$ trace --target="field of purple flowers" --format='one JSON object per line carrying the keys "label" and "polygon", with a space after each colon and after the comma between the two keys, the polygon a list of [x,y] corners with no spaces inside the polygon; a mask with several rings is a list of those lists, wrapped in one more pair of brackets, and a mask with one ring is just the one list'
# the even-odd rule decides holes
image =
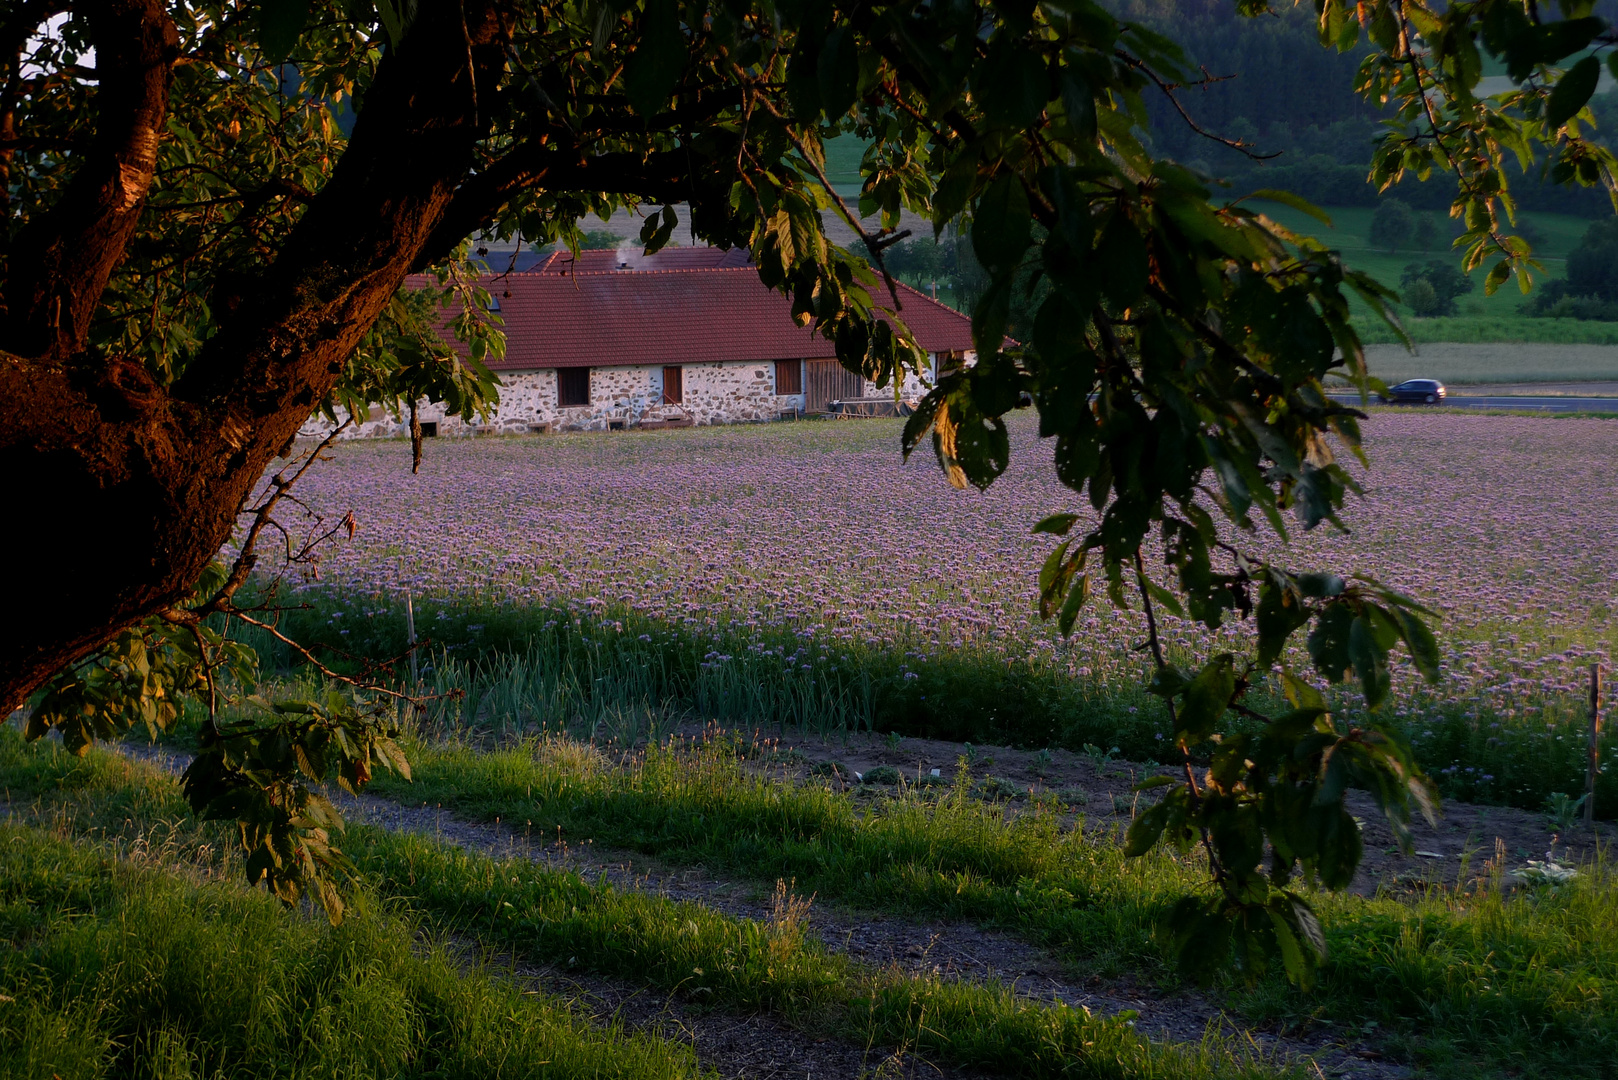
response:
{"label": "field of purple flowers", "polygon": [[[342,642],[411,591],[427,622],[476,638],[492,611],[506,626],[532,612],[532,633],[555,635],[560,610],[605,634],[624,627],[618,653],[709,641],[698,665],[706,671],[730,667],[846,689],[858,669],[881,669],[890,696],[935,719],[942,706],[921,704],[941,668],[1034,672],[1081,689],[1084,699],[1125,725],[1151,704],[1139,694],[1141,617],[1093,600],[1072,641],[1063,642],[1033,612],[1033,582],[1049,539],[1028,532],[1038,518],[1082,502],[1057,484],[1030,423],[1014,425],[1013,466],[987,494],[952,490],[928,458],[901,463],[896,422],[864,421],[429,443],[420,475],[409,473],[407,447],[398,443],[345,444],[305,482],[304,499],[328,518],[353,510],[360,528],[353,540],[328,551],[321,566],[322,631]],[[1587,666],[1610,657],[1618,604],[1618,423],[1604,420],[1381,412],[1368,426],[1367,497],[1350,503],[1347,535],[1323,529],[1294,541],[1282,558],[1295,566],[1367,573],[1405,590],[1441,613],[1446,676],[1436,688],[1401,670],[1392,711],[1453,794],[1536,804],[1556,779],[1507,777],[1524,750],[1573,768]],[[1248,627],[1238,625],[1214,635],[1168,616],[1168,632],[1183,654],[1247,646]],[[1126,751],[1149,750],[1152,721],[1141,715]]]}

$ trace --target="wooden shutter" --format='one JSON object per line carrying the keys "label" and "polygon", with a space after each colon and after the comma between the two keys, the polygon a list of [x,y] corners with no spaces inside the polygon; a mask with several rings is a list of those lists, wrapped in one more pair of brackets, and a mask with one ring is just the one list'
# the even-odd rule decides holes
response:
{"label": "wooden shutter", "polygon": [[780,395],[795,395],[803,392],[803,380],[802,376],[803,360],[781,360],[775,362],[775,394]]}
{"label": "wooden shutter", "polygon": [[680,404],[683,400],[683,368],[679,366],[664,366],[663,371],[663,389],[662,402],[666,404]]}
{"label": "wooden shutter", "polygon": [[557,368],[558,396],[558,407],[590,406],[590,369],[586,367]]}
{"label": "wooden shutter", "polygon": [[805,364],[807,375],[806,412],[825,412],[831,401],[860,397],[863,393],[864,381],[859,375],[848,371],[835,360],[807,360]]}

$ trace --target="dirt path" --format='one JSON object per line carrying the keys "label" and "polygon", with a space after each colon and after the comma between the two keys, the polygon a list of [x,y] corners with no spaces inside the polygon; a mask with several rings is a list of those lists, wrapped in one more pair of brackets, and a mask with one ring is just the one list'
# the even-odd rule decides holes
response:
{"label": "dirt path", "polygon": [[[1484,865],[1502,846],[1509,868],[1521,867],[1530,859],[1542,859],[1554,843],[1557,859],[1572,863],[1592,854],[1598,843],[1611,847],[1618,838],[1618,825],[1600,821],[1593,832],[1580,826],[1563,837],[1554,831],[1543,814],[1511,808],[1454,802],[1444,804],[1436,828],[1418,818],[1412,825],[1414,855],[1406,856],[1398,852],[1394,832],[1367,793],[1350,792],[1347,806],[1363,822],[1364,858],[1350,890],[1370,896],[1380,888],[1402,891],[1463,884],[1485,874]],[[1074,817],[1122,833],[1135,811],[1149,806],[1154,795],[1133,793],[1135,783],[1155,775],[1181,775],[1178,770],[1053,750],[1042,760],[1040,752],[984,746],[973,749],[972,774],[979,779],[998,778],[1023,794],[1010,805],[1027,805],[1032,798],[1054,794]],[[963,744],[907,737],[894,744],[885,736],[862,734],[833,740],[791,735],[767,739],[777,758],[802,758],[794,773],[804,777],[816,763],[835,762],[860,775],[888,765],[910,779],[927,776],[936,768],[945,783],[954,781],[964,750]],[[699,739],[705,729],[694,727],[681,733]]]}
{"label": "dirt path", "polygon": [[861,1046],[840,1038],[814,1034],[763,1013],[743,1015],[700,1010],[678,995],[531,964],[512,958],[492,957],[492,962],[510,978],[541,993],[564,998],[582,1007],[595,1022],[604,1026],[618,1020],[633,1029],[691,1046],[703,1068],[714,1070],[727,1080],[773,1080],[777,1078],[850,1078],[879,1077],[883,1080],[977,1080],[980,1074],[952,1069],[901,1050]]}
{"label": "dirt path", "polygon": [[[1240,1024],[1200,992],[1166,992],[1134,978],[1073,980],[1066,964],[1047,950],[1011,935],[963,923],[904,919],[816,903],[808,926],[828,950],[875,967],[977,982],[999,981],[1027,1000],[1080,1006],[1103,1016],[1135,1011],[1137,1031],[1156,1040],[1196,1043],[1211,1029],[1251,1038],[1258,1051],[1283,1059],[1311,1059],[1326,1075],[1363,1080],[1402,1080],[1412,1074],[1368,1043],[1300,1039]],[[575,871],[588,879],[604,878],[615,887],[702,905],[737,918],[769,919],[772,900],[765,885],[721,879],[700,867],[675,867],[648,856],[602,848],[589,843],[546,842],[503,825],[466,821],[438,807],[407,805],[378,796],[329,790],[330,797],[348,821],[427,836],[488,856],[524,858],[551,869]],[[631,987],[536,965],[519,969],[562,986],[577,985],[604,1011],[626,1008],[626,1020],[692,1030],[690,1040],[700,1053],[721,1053],[752,1077],[750,1061],[797,1069],[817,1055],[847,1071],[815,1071],[814,1075],[862,1075],[851,1054],[871,1068],[892,1054],[826,1040],[804,1044],[805,1034],[767,1017],[744,1019],[697,1014],[685,1003],[644,987]],[[172,771],[184,770],[188,756],[127,743],[127,751]],[[946,1075],[935,1066],[900,1055],[888,1064],[899,1076]],[[771,1046],[777,1036],[802,1043],[791,1055]],[[863,748],[872,755],[918,749],[919,740],[905,740],[898,750]],[[998,763],[1010,752],[997,748],[986,760]],[[714,1023],[730,1033],[722,1037],[709,1030]],[[841,760],[859,759],[853,751]]]}
{"label": "dirt path", "polygon": [[[1408,1077],[1408,1069],[1384,1060],[1376,1048],[1361,1044],[1319,1043],[1284,1037],[1235,1023],[1203,995],[1193,992],[1166,993],[1133,979],[1104,980],[1092,977],[1081,986],[1064,976],[1066,965],[1046,950],[1013,936],[962,923],[911,920],[817,904],[812,910],[808,926],[828,950],[876,967],[978,982],[1000,981],[1028,1000],[1081,1006],[1102,1015],[1137,1012],[1136,1029],[1154,1039],[1198,1043],[1209,1027],[1250,1034],[1260,1051],[1285,1057],[1309,1057],[1329,1074],[1375,1080]],[[699,904],[735,917],[765,919],[771,916],[771,898],[760,884],[722,880],[699,867],[672,867],[650,857],[587,845],[539,842],[505,826],[465,821],[437,807],[410,807],[375,796],[335,793],[334,800],[349,820],[425,835],[491,856],[525,858],[553,869],[574,871],[590,879],[605,877],[613,886]]]}

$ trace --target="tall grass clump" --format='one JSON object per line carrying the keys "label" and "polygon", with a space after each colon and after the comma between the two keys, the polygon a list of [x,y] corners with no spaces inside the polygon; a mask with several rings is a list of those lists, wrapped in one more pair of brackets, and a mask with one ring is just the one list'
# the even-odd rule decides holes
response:
{"label": "tall grass clump", "polygon": [[[818,633],[815,627],[759,624],[687,625],[628,610],[419,601],[415,612],[422,645],[424,689],[466,694],[432,715],[448,731],[476,728],[495,733],[544,729],[630,740],[654,734],[658,726],[691,719],[816,734],[873,730],[944,739],[1078,748],[1100,740],[1140,759],[1157,752],[1161,724],[1142,688],[1144,668],[1075,677],[1065,662],[1043,655],[1009,660],[1004,652],[974,645],[928,651]],[[349,597],[313,590],[299,595],[304,607],[287,612],[283,626],[297,639],[314,645],[339,668],[358,668],[351,658],[382,659],[403,656],[409,645],[402,605],[387,597]],[[234,633],[259,651],[270,671],[295,672],[299,660],[283,643],[247,626]]]}
{"label": "tall grass clump", "polygon": [[[1118,746],[1126,760],[1177,762],[1161,701],[1144,692],[1142,671],[1118,669],[1076,675],[1048,652],[1015,659],[983,646],[919,650],[849,638],[829,639],[806,627],[745,625],[691,627],[626,610],[596,612],[566,608],[424,604],[417,613],[424,640],[423,689],[442,696],[427,714],[428,728],[438,739],[495,738],[550,732],[603,741],[658,741],[680,723],[716,721],[738,729],[818,735],[865,731],[1024,747]],[[1351,694],[1335,695],[1347,720],[1384,723],[1412,741],[1419,763],[1433,775],[1444,797],[1538,809],[1549,794],[1582,786],[1584,714],[1578,693],[1520,693],[1513,697],[1457,700],[1421,691],[1375,718],[1359,716]],[[408,649],[402,609],[390,601],[310,592],[288,623],[301,640],[318,643],[340,668],[345,657],[394,658]],[[268,635],[242,634],[263,651],[272,670],[296,672],[295,659]],[[1618,811],[1618,769],[1605,768],[1598,779],[1597,806],[1603,817]],[[1602,741],[1605,759],[1618,755],[1618,727],[1609,724]]]}

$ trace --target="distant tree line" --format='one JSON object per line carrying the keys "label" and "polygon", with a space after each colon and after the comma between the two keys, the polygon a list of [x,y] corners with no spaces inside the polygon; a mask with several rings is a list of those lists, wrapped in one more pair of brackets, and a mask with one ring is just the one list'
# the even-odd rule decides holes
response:
{"label": "distant tree line", "polygon": [[[1355,75],[1367,48],[1364,43],[1345,54],[1319,47],[1317,17],[1313,6],[1287,7],[1260,19],[1241,18],[1230,0],[1120,0],[1107,6],[1182,43],[1192,61],[1215,81],[1177,91],[1178,103],[1206,131],[1247,144],[1255,154],[1280,154],[1262,162],[1203,136],[1185,124],[1169,98],[1157,94],[1149,100],[1154,149],[1230,183],[1236,193],[1263,187],[1286,189],[1322,206],[1373,207],[1381,197],[1365,180],[1383,115],[1354,91]],[[1601,189],[1561,187],[1514,169],[1511,183],[1521,209],[1605,218],[1613,212],[1609,198]],[[1454,192],[1441,185],[1422,185],[1411,178],[1392,193],[1414,209],[1447,212]],[[1618,92],[1599,95],[1592,103],[1604,141],[1618,146]],[[1610,19],[1618,12],[1615,0],[1601,0],[1596,12]]]}
{"label": "distant tree line", "polygon": [[1529,312],[1536,316],[1590,320],[1618,321],[1618,217],[1593,222],[1579,243],[1568,255],[1565,278],[1548,281],[1537,290],[1529,306]]}

